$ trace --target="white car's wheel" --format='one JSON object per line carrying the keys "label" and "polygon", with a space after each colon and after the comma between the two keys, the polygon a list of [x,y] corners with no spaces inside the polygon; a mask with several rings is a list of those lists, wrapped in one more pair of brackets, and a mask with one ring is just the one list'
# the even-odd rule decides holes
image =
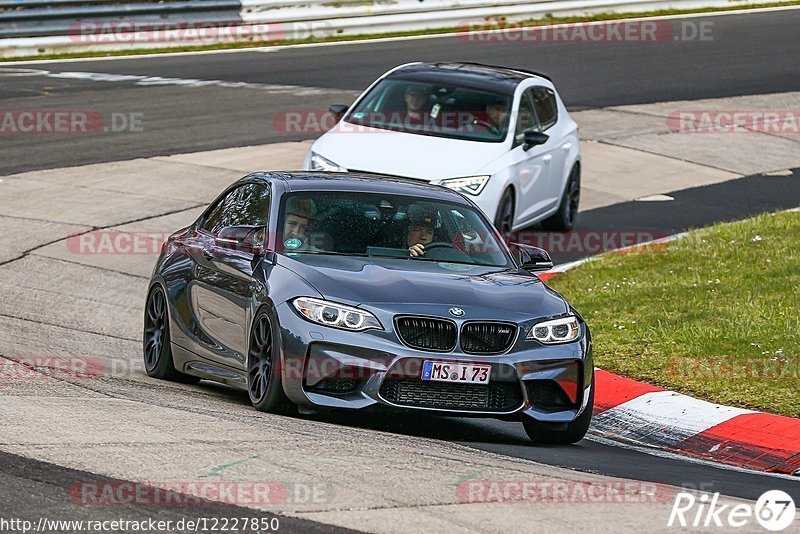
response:
{"label": "white car's wheel", "polygon": [[494,221],[495,226],[504,236],[512,230],[513,226],[515,205],[513,191],[509,188],[504,193],[498,205],[498,209]]}
{"label": "white car's wheel", "polygon": [[570,231],[574,226],[577,220],[580,195],[580,165],[576,162],[571,171],[558,210],[554,215],[542,221],[542,225],[544,229],[552,231]]}

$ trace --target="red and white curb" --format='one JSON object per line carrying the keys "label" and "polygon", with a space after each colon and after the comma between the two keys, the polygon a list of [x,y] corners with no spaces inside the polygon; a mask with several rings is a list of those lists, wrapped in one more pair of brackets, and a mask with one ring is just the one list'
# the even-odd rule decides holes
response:
{"label": "red and white curb", "polygon": [[[658,449],[744,468],[776,473],[800,475],[800,419],[759,412],[716,404],[619,376],[597,368],[596,378],[595,407],[591,430],[606,437]],[[615,254],[652,248],[686,236],[688,231],[660,239],[615,250]],[[558,266],[539,276],[544,281],[597,258],[590,257]],[[785,212],[799,212],[799,207]]]}
{"label": "red and white curb", "polygon": [[703,459],[756,470],[789,474],[800,474],[800,419],[769,414],[715,404],[632,380],[601,370],[596,370],[595,414],[592,423],[592,430],[608,437]]}

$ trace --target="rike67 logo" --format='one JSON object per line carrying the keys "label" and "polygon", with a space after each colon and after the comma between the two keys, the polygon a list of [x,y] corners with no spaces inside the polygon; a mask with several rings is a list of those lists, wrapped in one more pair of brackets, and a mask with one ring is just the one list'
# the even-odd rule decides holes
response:
{"label": "rike67 logo", "polygon": [[761,495],[754,505],[746,503],[734,505],[718,503],[720,493],[709,494],[705,492],[698,497],[690,493],[681,492],[677,495],[666,526],[697,527],[721,527],[727,529],[733,528],[737,529],[753,524],[754,519],[760,526],[769,531],[776,532],[785,530],[793,523],[796,513],[795,504],[791,496],[781,490],[770,490]]}

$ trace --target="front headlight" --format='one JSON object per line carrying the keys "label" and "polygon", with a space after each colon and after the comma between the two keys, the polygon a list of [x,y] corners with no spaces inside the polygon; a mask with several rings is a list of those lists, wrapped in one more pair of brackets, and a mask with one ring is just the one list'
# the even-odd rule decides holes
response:
{"label": "front headlight", "polygon": [[446,179],[441,181],[440,185],[450,188],[459,192],[476,196],[480,194],[488,182],[491,177],[487,175],[477,176]]}
{"label": "front headlight", "polygon": [[532,327],[526,338],[528,340],[536,340],[544,344],[554,344],[571,342],[577,339],[580,334],[580,329],[577,317],[570,316],[538,323]]}
{"label": "front headlight", "polygon": [[347,172],[347,169],[314,152],[311,153],[310,164],[311,170],[335,172]]}
{"label": "front headlight", "polygon": [[307,320],[326,326],[353,331],[362,331],[370,329],[383,329],[382,325],[375,316],[368,312],[360,309],[319,299],[307,297],[299,297],[292,302],[294,306]]}

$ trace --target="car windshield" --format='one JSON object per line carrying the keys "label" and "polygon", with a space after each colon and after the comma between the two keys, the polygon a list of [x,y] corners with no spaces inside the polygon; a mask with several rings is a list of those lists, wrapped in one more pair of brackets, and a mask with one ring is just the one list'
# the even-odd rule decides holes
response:
{"label": "car windshield", "polygon": [[345,117],[346,122],[353,124],[417,134],[485,142],[500,142],[505,140],[508,129],[511,96],[482,90],[389,78],[378,83]]}
{"label": "car windshield", "polygon": [[507,267],[512,265],[506,249],[498,242],[492,229],[475,209],[461,204],[415,197],[376,193],[330,192],[297,192],[284,196],[278,224],[278,252],[288,255],[317,254],[391,258],[413,261],[429,261],[499,267]]}

